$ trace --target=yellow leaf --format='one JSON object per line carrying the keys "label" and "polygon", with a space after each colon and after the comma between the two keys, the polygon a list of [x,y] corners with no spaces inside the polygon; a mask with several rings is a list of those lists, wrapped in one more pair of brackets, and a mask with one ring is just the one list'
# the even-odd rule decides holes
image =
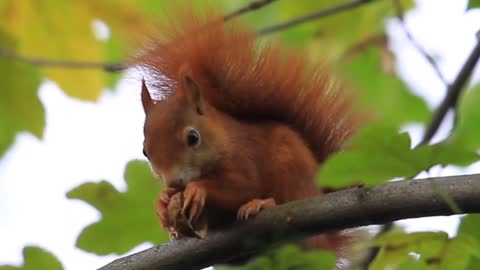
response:
{"label": "yellow leaf", "polygon": [[93,16],[105,22],[110,27],[111,31],[122,37],[131,45],[135,47],[141,46],[141,42],[148,36],[157,30],[154,21],[157,19],[145,13],[140,7],[137,1],[131,0],[106,0],[98,1],[92,0],[86,1],[76,0]]}
{"label": "yellow leaf", "polygon": [[[42,58],[56,60],[89,61],[100,61],[103,57],[102,44],[95,38],[92,26],[93,17],[88,12],[80,3],[83,1],[63,0],[46,0],[42,1],[26,0],[19,1],[15,0],[8,0],[2,7],[1,11],[4,15],[0,19],[6,31],[18,41],[18,53],[34,58]],[[56,81],[67,94],[82,99],[94,100],[98,98],[101,92],[104,80],[103,71],[99,69],[78,70],[63,67],[59,68],[43,68],[44,74],[50,79]]]}

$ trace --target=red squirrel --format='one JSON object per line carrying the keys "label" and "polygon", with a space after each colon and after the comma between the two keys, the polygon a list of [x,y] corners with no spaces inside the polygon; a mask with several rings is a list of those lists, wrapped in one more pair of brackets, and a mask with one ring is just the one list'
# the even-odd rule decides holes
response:
{"label": "red squirrel", "polygon": [[[355,115],[351,113],[354,100],[344,89],[335,83],[326,65],[309,65],[308,56],[300,52],[282,47],[278,42],[260,42],[254,32],[234,21],[224,22],[222,17],[215,14],[208,19],[189,10],[175,13],[176,17],[160,29],[165,32],[165,38],[154,42],[135,58],[135,64],[140,65],[150,78],[148,84],[153,87],[150,93],[144,80],[142,84],[141,99],[146,116],[144,128],[144,153],[149,160],[153,171],[166,185],[157,202],[157,209],[161,224],[166,230],[171,226],[167,211],[169,200],[173,194],[183,190],[184,198],[183,211],[191,222],[195,222],[206,209],[211,206],[233,213],[241,219],[249,218],[265,208],[321,194],[322,190],[316,185],[314,179],[320,165],[332,154],[340,150],[343,142],[353,135],[358,125]],[[333,233],[306,240],[305,246],[327,248],[339,252],[344,240],[340,233]],[[151,93],[158,97],[152,98]]]}

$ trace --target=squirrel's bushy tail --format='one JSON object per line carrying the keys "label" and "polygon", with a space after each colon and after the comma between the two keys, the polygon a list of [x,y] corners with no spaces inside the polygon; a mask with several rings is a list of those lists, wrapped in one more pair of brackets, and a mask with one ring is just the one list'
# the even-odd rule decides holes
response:
{"label": "squirrel's bushy tail", "polygon": [[[284,48],[277,43],[258,41],[255,33],[244,28],[234,21],[224,22],[222,16],[215,12],[206,12],[203,16],[192,11],[174,12],[174,18],[160,29],[167,34],[155,41],[134,60],[135,64],[145,67],[155,78],[154,85],[161,96],[168,96],[170,92],[175,90],[180,68],[185,65],[189,66],[196,80],[201,86],[202,94],[211,105],[233,116],[248,121],[279,121],[287,124],[301,135],[320,163],[331,154],[339,150],[342,143],[351,136],[357,126],[356,121],[350,111],[352,107],[352,99],[335,83],[330,71],[325,65],[310,65],[307,56]],[[206,18],[218,18],[213,20]]]}

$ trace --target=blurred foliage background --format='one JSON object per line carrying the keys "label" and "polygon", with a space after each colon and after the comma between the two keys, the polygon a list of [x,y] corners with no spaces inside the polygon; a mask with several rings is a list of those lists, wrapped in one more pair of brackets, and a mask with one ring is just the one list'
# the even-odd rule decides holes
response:
{"label": "blurred foliage background", "polygon": [[[386,27],[386,19],[400,17],[415,5],[413,0],[365,1],[354,8],[283,30],[263,35],[264,40],[279,40],[289,46],[302,50],[314,60],[320,58],[326,59],[334,66],[338,76],[358,93],[361,104],[373,114],[375,122],[360,132],[351,142],[351,150],[336,155],[327,161],[318,175],[322,185],[339,187],[363,178],[367,186],[374,186],[394,178],[411,178],[436,165],[468,166],[478,160],[480,106],[480,85],[470,84],[464,92],[458,105],[456,123],[448,137],[437,143],[414,148],[408,134],[399,132],[408,123],[429,124],[432,112],[423,99],[412,92],[395,70],[395,55],[391,52]],[[81,100],[97,101],[103,92],[112,90],[125,71],[108,70],[126,60],[141,45],[143,40],[156,32],[155,22],[165,17],[176,1],[142,0],[43,0],[1,0],[0,5],[0,157],[9,149],[19,132],[28,132],[41,139],[46,125],[44,108],[38,97],[38,90],[44,79],[55,81],[68,96]],[[84,228],[77,238],[77,247],[97,255],[125,254],[140,243],[149,242],[156,244],[168,241],[168,236],[158,225],[152,203],[162,187],[154,179],[146,162],[134,160],[125,165],[126,191],[119,191],[106,180],[85,183],[68,192],[67,198],[84,201],[99,210],[102,219]],[[457,236],[450,238],[444,232],[408,233],[396,230],[372,243],[382,248],[370,269],[480,269],[480,216],[466,214],[462,219]],[[338,5],[340,1],[299,1],[279,0],[235,18],[260,31],[270,26]],[[335,261],[334,255],[324,252],[302,252],[291,245],[269,252],[246,266],[236,268],[218,267],[224,269],[331,269]],[[24,266],[0,266],[1,270],[24,269],[65,269],[54,255],[38,247],[28,246],[23,250]],[[245,7],[250,1],[216,1],[226,13]],[[205,8],[206,1],[188,1],[193,8]],[[480,1],[469,0],[467,10],[480,8]],[[108,35],[100,35],[97,30],[102,27],[108,29]]]}

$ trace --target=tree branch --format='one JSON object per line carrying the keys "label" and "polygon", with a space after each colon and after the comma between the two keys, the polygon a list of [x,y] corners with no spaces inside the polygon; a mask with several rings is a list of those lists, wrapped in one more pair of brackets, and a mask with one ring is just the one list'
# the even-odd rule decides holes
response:
{"label": "tree branch", "polygon": [[398,18],[400,22],[400,25],[409,41],[423,56],[430,64],[435,72],[436,72],[439,78],[445,85],[447,88],[449,85],[449,83],[442,73],[438,65],[434,59],[420,44],[412,35],[406,25],[404,18],[404,10],[400,0],[395,0],[394,2],[397,15]]}
{"label": "tree branch", "polygon": [[81,61],[59,60],[36,58],[32,58],[18,54],[11,50],[4,47],[0,47],[0,56],[27,63],[36,66],[44,67],[67,68],[73,68],[90,69],[92,68],[97,69],[101,69],[107,72],[115,72],[123,70],[127,68],[127,65],[123,63],[116,63],[94,62]]}
{"label": "tree branch", "polygon": [[354,188],[331,193],[321,196],[293,202],[262,211],[257,217],[222,232],[211,232],[206,240],[187,238],[170,242],[118,259],[103,267],[99,270],[186,269],[199,269],[224,262],[238,256],[257,252],[271,244],[326,232],[376,224],[382,224],[402,219],[444,215],[453,215],[452,210],[435,190],[431,188],[432,183],[441,187],[459,206],[463,213],[480,213],[480,174],[473,175],[442,177],[419,180],[407,180],[387,183],[370,189],[360,188]]}
{"label": "tree branch", "polygon": [[443,120],[450,109],[456,109],[456,108],[460,94],[466,83],[470,77],[480,57],[480,37],[479,39],[480,31],[477,34],[477,43],[467,59],[465,63],[452,84],[448,87],[446,96],[433,115],[432,119],[430,123],[425,132],[424,137],[420,144],[424,144],[429,142],[435,134],[440,126]]}
{"label": "tree branch", "polygon": [[[119,62],[120,63],[91,62],[83,61],[59,60],[36,58],[32,58],[18,54],[11,50],[0,46],[0,56],[31,64],[31,65],[45,67],[68,68],[88,68],[101,69],[107,72],[116,72],[128,68],[128,64]],[[297,18],[291,21],[268,27],[258,31],[258,35],[264,35],[283,30],[310,21],[338,13],[344,11],[349,10],[361,5],[373,2],[373,0],[355,0],[350,2],[345,3],[323,10],[321,10],[303,17]],[[225,21],[229,20],[241,15],[261,8],[262,7],[275,1],[276,0],[257,0],[244,7],[239,9],[224,16]]]}
{"label": "tree branch", "polygon": [[[4,47],[0,47],[0,56],[11,59],[23,62],[30,64],[34,66],[45,67],[64,68],[87,69],[101,69],[107,72],[116,72],[121,71],[128,68],[128,64],[120,62],[118,63],[94,62],[84,61],[62,60],[58,60],[39,58],[33,58],[18,54],[14,51]],[[258,0],[251,3],[244,7],[230,13],[224,16],[225,21],[229,20],[246,13],[259,9],[264,6],[277,0]]]}
{"label": "tree branch", "polygon": [[352,9],[359,6],[373,2],[373,0],[354,0],[349,2],[343,3],[336,6],[315,12],[302,17],[296,18],[290,21],[267,27],[258,31],[258,35],[265,35],[284,30],[291,27],[321,18]]}
{"label": "tree branch", "polygon": [[243,14],[249,12],[262,8],[262,7],[275,1],[277,0],[258,0],[251,3],[244,7],[230,13],[224,16],[224,21],[227,21]]}
{"label": "tree branch", "polygon": [[[449,110],[456,107],[460,93],[471,74],[480,56],[480,30],[477,34],[478,40],[477,44],[471,53],[469,57],[454,81],[451,85],[446,82],[434,60],[428,54],[413,38],[405,27],[403,20],[403,11],[401,8],[399,1],[395,1],[399,10],[399,16],[405,32],[410,40],[426,59],[430,62],[434,69],[447,86],[447,93],[444,99],[433,115],[432,119],[426,130],[421,142],[416,147],[423,145],[428,144],[439,128]],[[367,269],[376,256],[379,251],[379,247],[372,247],[368,252],[368,254],[362,264],[362,269]],[[433,182],[431,188],[442,196],[450,202],[450,207],[454,212],[457,208],[455,201],[451,201],[444,189]],[[389,231],[393,227],[393,223],[385,223],[381,228],[377,236]]]}

